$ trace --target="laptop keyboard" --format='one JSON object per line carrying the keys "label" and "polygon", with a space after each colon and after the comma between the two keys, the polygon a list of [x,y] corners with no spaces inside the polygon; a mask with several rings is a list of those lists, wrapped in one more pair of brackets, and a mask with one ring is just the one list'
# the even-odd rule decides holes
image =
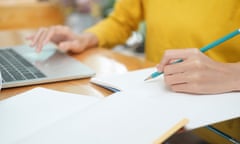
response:
{"label": "laptop keyboard", "polygon": [[13,50],[9,48],[10,49],[0,49],[0,71],[2,75],[3,80],[3,84],[5,82],[17,81],[22,80],[34,79],[47,77],[44,74],[33,65],[20,55]]}

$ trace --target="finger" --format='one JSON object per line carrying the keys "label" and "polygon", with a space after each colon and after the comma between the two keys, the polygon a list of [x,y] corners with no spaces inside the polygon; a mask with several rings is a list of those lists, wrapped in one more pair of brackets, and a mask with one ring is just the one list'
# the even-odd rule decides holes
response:
{"label": "finger", "polygon": [[183,73],[187,71],[191,71],[192,70],[194,65],[194,61],[190,61],[186,60],[182,62],[181,62],[168,65],[165,66],[163,72],[164,70],[164,74],[166,75],[170,75],[178,73]]}
{"label": "finger", "polygon": [[43,40],[42,41],[42,42],[44,45],[48,43],[54,35],[55,29],[54,28],[50,28],[47,32],[46,35],[45,35]]}
{"label": "finger", "polygon": [[205,69],[205,67],[203,63],[203,62],[198,59],[195,59],[193,56],[193,58],[185,60],[185,61],[178,63],[167,65],[163,68],[165,69],[163,70],[165,75],[172,75],[178,73],[189,73],[189,75],[195,73],[200,70]]}
{"label": "finger", "polygon": [[47,29],[43,30],[43,31],[40,36],[36,43],[36,51],[39,52],[40,52],[44,45],[43,41],[46,37],[48,33]]}
{"label": "finger", "polygon": [[170,89],[171,87],[171,91],[172,90],[176,92],[185,92],[183,93],[189,92],[189,86],[191,86],[187,83],[180,83],[182,84],[171,85]]}
{"label": "finger", "polygon": [[167,85],[172,86],[170,85],[175,85],[185,83],[189,82],[188,81],[188,76],[184,73],[175,73],[177,74],[169,75],[164,75],[164,80]]}
{"label": "finger", "polygon": [[176,92],[186,93],[195,94],[202,94],[201,88],[199,88],[199,85],[196,85],[192,83],[183,83],[181,84],[173,85],[169,88],[172,88],[170,89]]}
{"label": "finger", "polygon": [[[159,72],[162,72],[167,73],[167,71],[169,75],[171,71],[173,73],[175,72],[171,70],[173,69],[171,68],[175,68],[170,66],[170,65],[180,63],[178,62],[182,62],[182,60],[180,59],[171,59],[166,63],[168,64],[163,64],[161,63],[156,66]],[[183,72],[181,71],[176,71],[176,73],[179,72]],[[176,70],[181,70],[178,68],[176,69],[175,67]]]}
{"label": "finger", "polygon": [[160,63],[160,65],[164,66],[169,64],[173,62],[171,61],[180,60],[178,59],[184,60],[188,58],[188,57],[196,54],[200,52],[199,50],[195,48],[190,48],[192,49],[188,49],[174,50],[168,50],[165,52],[163,57]]}
{"label": "finger", "polygon": [[46,31],[46,28],[40,28],[40,30],[35,34],[33,39],[32,42],[31,46],[36,46],[36,44],[39,39],[44,31]]}
{"label": "finger", "polygon": [[187,67],[185,63],[175,63],[177,64],[166,65],[163,69],[164,74],[167,75],[172,75],[177,73],[181,73],[185,72],[187,68],[185,67]]}
{"label": "finger", "polygon": [[39,52],[40,52],[44,45],[45,45],[50,41],[54,34],[55,29],[53,28],[51,28],[47,31],[42,33],[42,34],[37,43],[37,46],[36,51]]}

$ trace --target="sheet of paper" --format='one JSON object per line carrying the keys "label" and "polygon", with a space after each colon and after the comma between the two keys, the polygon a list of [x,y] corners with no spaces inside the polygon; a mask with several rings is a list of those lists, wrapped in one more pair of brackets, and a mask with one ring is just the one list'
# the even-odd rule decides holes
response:
{"label": "sheet of paper", "polygon": [[[129,72],[124,74],[118,74],[102,77],[95,77],[90,80],[95,83],[106,86],[110,86],[118,89],[125,92],[132,91],[136,91],[136,95],[143,95],[145,91],[149,95],[157,95],[156,99],[163,100],[164,97],[158,97],[161,95],[167,97],[176,95],[176,97],[172,99],[172,104],[175,104],[175,101],[186,103],[186,107],[181,107],[178,109],[185,113],[185,112],[189,111],[189,115],[185,116],[190,119],[189,128],[193,128],[208,124],[211,124],[215,122],[219,122],[225,120],[238,117],[240,116],[240,92],[212,95],[194,95],[177,93],[173,92],[166,87],[164,83],[163,76],[160,76],[152,80],[148,81],[143,80],[152,73],[156,71],[156,68],[148,68],[146,69],[138,70]],[[198,100],[203,102],[199,106]],[[221,103],[222,107],[217,105]],[[220,101],[220,97],[224,98]],[[212,109],[211,115],[207,112],[211,112]],[[187,96],[185,97],[179,97],[181,96]],[[210,111],[206,110],[210,108]],[[207,113],[208,115],[203,116]],[[203,110],[206,108],[205,112]],[[183,99],[187,98],[187,100]],[[226,101],[223,100],[226,99]]]}
{"label": "sheet of paper", "polygon": [[43,88],[36,88],[29,91],[7,99],[0,101],[0,143],[3,144],[15,143],[17,141],[23,138],[28,136],[42,128],[52,124],[53,123],[58,120],[68,116],[78,111],[83,111],[92,105],[96,103],[101,100],[101,98],[97,98],[93,96],[89,96],[79,95],[61,92],[56,91]]}
{"label": "sheet of paper", "polygon": [[175,109],[168,109],[169,105],[166,101],[159,101],[159,103],[154,102],[153,100],[146,95],[135,95],[135,93],[116,93],[109,97],[85,111],[77,113],[65,119],[59,121],[52,125],[47,128],[41,130],[29,137],[27,137],[21,141],[18,142],[18,144],[32,144],[55,143],[62,144],[66,143],[77,144],[94,144],[98,143],[107,144],[124,144],[128,143],[135,144],[145,144],[152,143],[158,139],[179,123],[183,118],[178,114],[173,114]]}
{"label": "sheet of paper", "polygon": [[187,129],[193,129],[216,123],[235,118],[240,117],[240,95],[238,92],[234,93],[230,93],[211,95],[199,95],[179,93],[172,92],[167,89],[163,87],[161,88],[157,88],[151,85],[146,85],[145,88],[141,88],[128,91],[124,91],[124,95],[129,95],[127,96],[133,95],[144,96],[146,100],[150,100],[157,105],[159,105],[163,102],[169,106],[165,110],[171,114],[175,114],[185,118],[189,119],[189,123],[186,126]]}
{"label": "sheet of paper", "polygon": [[[109,87],[117,89],[121,91],[125,91],[133,89],[140,88],[144,87],[146,85],[150,85],[148,84],[155,85],[153,84],[158,85],[158,83],[154,83],[154,84],[150,81],[145,82],[144,79],[146,78],[152,73],[156,71],[156,68],[154,67],[152,68],[148,68],[140,70],[132,71],[126,73],[120,74],[115,74],[107,76],[102,76],[92,77],[90,81],[93,83],[94,83],[101,86]],[[158,80],[160,78],[160,79],[163,77],[157,77],[159,78],[154,79],[154,81]]]}
{"label": "sheet of paper", "polygon": [[186,126],[186,128],[191,129],[200,127],[240,116],[239,106],[240,98],[238,93],[225,94],[208,96],[198,96],[168,92],[149,87],[147,91],[142,89],[131,91],[120,92],[116,93],[85,111],[77,113],[65,119],[59,121],[45,129],[42,129],[31,136],[23,139],[17,143],[22,144],[30,144],[55,143],[62,144],[66,143],[77,144],[81,143],[88,144],[94,144],[98,143],[111,144],[135,143],[139,144],[154,143],[155,140],[160,138],[165,134],[180,121],[184,118],[188,118],[189,122]]}
{"label": "sheet of paper", "polygon": [[156,95],[156,101],[164,100],[164,97],[170,97],[174,96],[169,104],[171,106],[172,104],[175,108],[175,102],[181,102],[183,103],[181,107],[175,109],[180,111],[187,114],[182,116],[188,118],[189,118],[190,122],[188,126],[190,128],[195,128],[214,123],[219,122],[233,118],[240,117],[240,92],[233,93],[235,92],[230,93],[211,95],[196,95],[177,93],[173,92],[166,87],[164,83],[163,76],[159,76],[159,77],[149,81],[145,81],[143,80],[156,70],[156,68],[148,68],[145,69],[134,71],[123,74],[113,75],[105,77],[96,77],[91,79],[92,82],[102,85],[116,88],[124,92],[132,91],[136,91],[136,95],[144,95],[152,96]]}

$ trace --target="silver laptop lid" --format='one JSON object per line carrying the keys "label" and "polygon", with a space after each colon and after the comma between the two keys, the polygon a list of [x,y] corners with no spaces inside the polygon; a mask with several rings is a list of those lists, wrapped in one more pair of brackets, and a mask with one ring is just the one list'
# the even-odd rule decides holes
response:
{"label": "silver laptop lid", "polygon": [[[93,76],[96,73],[92,69],[64,53],[63,53],[56,49],[56,46],[52,44],[47,44],[43,49],[41,53],[36,53],[34,49],[26,45],[17,46],[1,48],[0,51],[0,68],[2,75],[3,79],[10,79],[8,80],[4,80],[3,83],[2,88],[18,87],[19,86],[29,85],[43,83],[60,81],[67,80],[85,78]],[[21,60],[16,60],[19,54],[21,56],[25,59],[34,66],[40,71],[39,78],[28,78],[22,74],[16,74],[21,77],[20,80],[16,78],[15,74],[11,74],[8,70],[12,70],[12,68],[8,68],[9,64],[11,66],[13,65],[9,63],[17,63]],[[25,70],[29,68],[28,64],[26,64],[28,68],[21,66],[17,69]],[[3,53],[7,50],[8,56],[4,58]],[[14,54],[16,51],[16,55],[10,56],[13,50]],[[13,59],[18,62],[11,62],[11,59]],[[8,65],[7,68],[3,66],[3,64]],[[19,70],[15,70],[18,72],[19,72]]]}

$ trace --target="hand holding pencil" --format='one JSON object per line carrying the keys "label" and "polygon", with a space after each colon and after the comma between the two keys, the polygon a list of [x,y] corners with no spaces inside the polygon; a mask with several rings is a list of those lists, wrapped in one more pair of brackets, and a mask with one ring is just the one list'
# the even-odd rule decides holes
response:
{"label": "hand holding pencil", "polygon": [[166,51],[162,60],[160,64],[157,66],[158,72],[153,73],[151,79],[163,73],[164,71],[164,78],[165,82],[173,91],[180,92],[188,93],[205,94],[212,94],[228,92],[235,91],[240,91],[240,80],[239,76],[240,70],[240,63],[223,63],[217,62],[213,60],[204,54],[202,53],[211,48],[227,40],[238,34],[239,34],[239,30],[230,33],[230,37],[228,35],[200,49],[195,48],[191,49],[175,50],[170,50]]}
{"label": "hand holding pencil", "polygon": [[[230,64],[221,63],[214,61],[204,54],[197,49],[185,49],[183,50],[172,50],[166,51],[165,55],[162,61],[157,67],[158,71],[164,71],[164,79],[165,83],[169,86],[171,90],[178,92],[190,93],[205,94],[211,94],[222,93],[228,91],[233,91],[235,86],[233,82],[240,72],[240,64],[238,71],[233,71],[234,67]],[[183,62],[174,64],[169,64],[171,60],[175,60],[178,59],[183,59]]]}

